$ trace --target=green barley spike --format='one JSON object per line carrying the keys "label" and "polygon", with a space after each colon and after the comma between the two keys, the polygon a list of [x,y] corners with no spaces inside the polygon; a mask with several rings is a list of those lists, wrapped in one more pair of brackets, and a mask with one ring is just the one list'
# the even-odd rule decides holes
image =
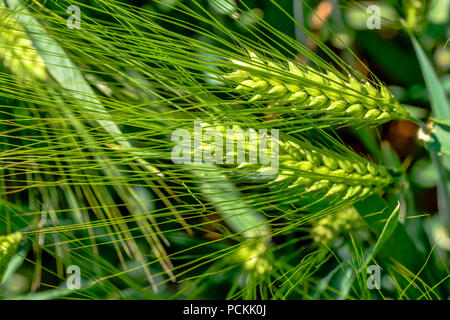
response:
{"label": "green barley spike", "polygon": [[326,243],[332,243],[336,239],[344,235],[349,232],[362,229],[366,226],[365,222],[353,206],[349,206],[338,211],[332,214],[330,214],[320,219],[312,221],[313,225],[310,232],[313,239],[318,242],[324,241]]}
{"label": "green barley spike", "polygon": [[[365,159],[356,155],[350,156],[344,156],[330,151],[318,149],[306,144],[300,145],[292,141],[281,140],[277,141],[279,152],[279,169],[266,164],[252,163],[247,162],[239,164],[238,169],[243,169],[246,173],[264,175],[271,178],[271,183],[291,189],[295,188],[301,192],[317,192],[329,196],[337,196],[344,200],[361,198],[373,193],[377,192],[392,182],[392,178],[384,168],[380,167]],[[233,137],[236,144],[245,145],[247,160],[250,156],[250,151],[254,151],[260,143],[260,136],[255,136],[256,140],[251,145],[242,131],[237,125],[232,127],[238,133]],[[218,132],[225,137],[226,128],[222,126],[211,126],[204,129]],[[203,151],[207,150],[214,154],[216,147],[204,141],[201,147]],[[269,157],[271,157],[270,151],[273,150],[269,133],[267,139]],[[227,155],[224,149],[222,155]],[[237,148],[232,152],[236,153]]]}
{"label": "green barley spike", "polygon": [[19,21],[15,18],[9,10],[0,4],[0,59],[3,63],[3,65],[9,69],[15,74],[27,79],[45,80],[47,78],[47,74],[45,64],[43,60],[37,51],[27,33],[25,28],[21,26]]}
{"label": "green barley spike", "polygon": [[231,258],[233,263],[237,263],[242,264],[245,270],[249,272],[254,272],[260,275],[265,273],[271,270],[271,265],[269,261],[265,256],[268,246],[267,242],[260,241],[255,243],[248,243],[244,242],[234,254]]}
{"label": "green barley spike", "polygon": [[[250,63],[236,60],[230,61],[243,68],[224,75],[224,77],[238,84],[234,90],[251,96],[250,101],[262,100],[267,101],[272,101],[269,106],[290,105],[292,110],[313,110],[336,116],[348,116],[349,121],[361,120],[371,122],[383,122],[397,118],[407,118],[407,113],[385,86],[377,87],[368,82],[362,83],[351,76],[346,80],[331,72],[324,74],[315,71],[311,68],[290,61],[286,67],[272,62],[265,62],[254,53],[250,53]],[[290,75],[287,79],[285,75]]]}
{"label": "green barley spike", "polygon": [[[357,157],[351,159],[326,151],[318,151],[308,148],[303,147],[292,141],[280,141],[280,166],[279,175],[274,182],[280,182],[287,183],[289,188],[299,187],[304,189],[307,192],[320,191],[327,196],[340,195],[343,199],[360,198],[364,197],[381,189],[392,182],[392,179],[384,168],[379,167],[365,159]],[[298,176],[300,171],[302,174]]]}

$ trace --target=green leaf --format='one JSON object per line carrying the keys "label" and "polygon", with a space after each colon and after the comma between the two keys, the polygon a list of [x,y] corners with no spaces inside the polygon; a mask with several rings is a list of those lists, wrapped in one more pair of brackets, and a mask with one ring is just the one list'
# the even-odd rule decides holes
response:
{"label": "green leaf", "polygon": [[[439,80],[429,60],[424,51],[414,36],[410,34],[411,39],[421,66],[422,71],[427,87],[429,94],[434,115],[438,119],[439,123],[435,125],[431,133],[436,137],[440,145],[439,152],[445,154],[450,154],[450,130],[446,124],[450,118],[450,107],[444,89]],[[431,150],[431,157],[434,165],[439,173],[438,186],[438,199],[439,215],[443,222],[448,226],[449,222],[450,202],[450,193],[447,184],[447,174],[444,168],[442,159],[435,150]]]}
{"label": "green leaf", "polygon": [[236,188],[216,167],[205,165],[205,169],[195,169],[191,170],[197,177],[201,179],[200,188],[202,194],[216,209],[225,219],[225,221],[230,227],[234,231],[240,234],[246,238],[251,238],[270,235],[270,228],[265,217],[252,208],[243,198],[241,194]]}
{"label": "green leaf", "polygon": [[371,230],[379,237],[380,237],[384,227],[383,221],[387,221],[390,215],[389,212],[393,212],[394,208],[391,210],[388,209],[388,205],[382,197],[378,195],[371,195],[371,196],[362,201],[355,203],[354,206],[357,210],[361,216],[366,222]]}
{"label": "green leaf", "polygon": [[399,217],[400,207],[400,203],[399,202],[390,215],[374,247],[372,251],[365,261],[365,265],[363,269],[365,269],[371,261],[385,244],[393,234],[397,226]]}
{"label": "green leaf", "polygon": [[[417,64],[417,60],[412,56],[408,54],[405,48],[393,42],[381,38],[371,31],[365,31],[357,34],[356,37],[355,42],[366,50],[368,55],[375,65],[395,80],[399,84],[409,86],[413,85],[421,80],[420,73],[420,69]],[[383,55],[379,53],[383,51]]]}
{"label": "green leaf", "polygon": [[433,164],[437,170],[439,179],[438,180],[437,190],[438,192],[438,201],[439,215],[443,223],[448,226],[449,225],[450,201],[450,194],[448,184],[448,178],[449,174],[447,170],[445,169],[444,164],[444,158],[432,153],[431,156]]}
{"label": "green leaf", "polygon": [[[396,228],[382,248],[380,250],[378,254],[386,259],[396,261],[412,272],[416,272],[421,269],[426,257],[424,253],[418,250],[414,242],[410,237],[402,224],[397,224]],[[378,195],[373,195],[357,203],[354,206],[365,220],[374,233],[380,238],[384,230],[384,226],[381,222],[389,218],[390,214],[397,203],[388,205],[382,197]],[[441,275],[430,272],[426,274],[429,283],[437,282]]]}
{"label": "green leaf", "polygon": [[432,108],[436,119],[440,121],[448,122],[450,118],[450,107],[446,96],[445,91],[437,75],[434,70],[430,61],[422,48],[416,39],[412,34],[411,39],[419,61],[423,75],[427,88],[431,101]]}
{"label": "green leaf", "polygon": [[435,125],[431,133],[435,135],[439,144],[439,153],[450,155],[450,130],[447,126],[441,125],[442,121],[438,121],[441,123],[435,123]]}
{"label": "green leaf", "polygon": [[48,290],[31,294],[17,297],[18,300],[49,300],[61,298],[69,295],[74,293],[74,291],[70,289],[50,289],[52,290]]}
{"label": "green leaf", "polygon": [[[381,196],[374,194],[362,201],[355,203],[355,207],[377,237],[380,238],[385,230],[386,224],[384,221],[388,221],[398,204],[398,203],[389,206]],[[389,244],[383,247],[383,253],[389,252],[392,257],[412,269],[417,265],[417,258],[423,255],[418,251],[413,242],[409,237],[404,228],[403,225],[397,225],[394,234],[390,234]],[[389,235],[389,233],[384,236]]]}
{"label": "green leaf", "polygon": [[[358,208],[355,204],[355,206],[362,216],[377,233],[378,239],[371,252],[364,260],[364,265],[359,268],[358,273],[365,272],[369,264],[388,241],[393,234],[398,224],[400,203],[392,210],[384,226],[380,229],[380,225],[378,220],[371,220],[371,216],[366,214],[368,208],[375,209],[374,213],[380,213],[386,216],[386,212],[390,212],[389,207],[385,207],[385,210],[379,211],[379,206],[382,202],[380,201],[368,201],[359,202]],[[345,276],[342,280],[341,285],[341,290],[340,299],[345,299],[348,295],[356,278],[355,273],[356,269],[348,268],[345,272]],[[362,214],[361,212],[366,212]]]}
{"label": "green leaf", "polygon": [[436,186],[438,178],[438,174],[436,168],[432,164],[430,160],[422,158],[416,161],[410,171],[411,180],[415,183],[422,187],[426,188],[430,188]]}
{"label": "green leaf", "polygon": [[0,285],[1,286],[2,285],[11,278],[20,267],[22,265],[29,250],[29,247],[25,247],[25,248],[18,252],[12,256],[8,265],[6,268],[5,272],[3,274],[3,278],[0,277],[1,278]]}
{"label": "green leaf", "polygon": [[441,125],[445,127],[450,128],[450,119],[441,119],[430,117],[430,120],[436,123],[437,124]]}

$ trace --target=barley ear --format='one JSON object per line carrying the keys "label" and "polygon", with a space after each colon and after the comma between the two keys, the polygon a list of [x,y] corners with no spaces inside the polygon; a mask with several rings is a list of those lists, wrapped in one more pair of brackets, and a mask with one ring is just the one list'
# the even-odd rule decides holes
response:
{"label": "barley ear", "polygon": [[[233,60],[236,66],[245,66],[245,70],[236,70],[223,76],[236,85],[235,91],[249,96],[249,102],[269,100],[269,106],[289,106],[292,111],[305,110],[321,111],[325,115],[331,115],[347,119],[348,123],[360,122],[379,123],[398,118],[407,118],[408,114],[386,87],[380,84],[376,86],[367,81],[363,83],[353,77],[345,78],[329,71],[325,74],[308,67],[289,61],[286,66],[269,62],[265,62],[254,53],[250,53],[250,59],[254,64]],[[291,76],[289,77],[282,76],[287,73]]]}
{"label": "barley ear", "polygon": [[[270,178],[272,186],[294,190],[299,193],[319,193],[330,199],[334,198],[340,200],[353,200],[362,198],[379,191],[388,185],[393,181],[386,169],[352,153],[347,157],[328,150],[323,150],[308,144],[298,144],[293,141],[280,139],[275,141],[278,145],[278,152],[279,168],[273,168],[266,164],[245,162],[235,166],[243,172],[249,176],[256,174],[268,173],[266,178]],[[231,133],[235,132],[234,136],[235,146],[232,156],[237,160],[237,144],[244,146],[246,154],[244,159],[250,159],[250,154],[254,149],[256,145],[260,145],[259,136],[253,142],[253,146],[246,138],[243,130],[235,125]],[[208,130],[221,132],[224,137],[226,133],[226,128],[222,126],[207,125]],[[272,157],[272,138],[267,134],[268,157]],[[212,144],[204,142],[200,147],[204,150],[212,150]]]}
{"label": "barley ear", "polygon": [[353,206],[349,206],[317,220],[312,221],[313,225],[310,232],[313,239],[318,242],[324,242],[330,244],[338,238],[346,234],[351,231],[362,229],[367,225]]}

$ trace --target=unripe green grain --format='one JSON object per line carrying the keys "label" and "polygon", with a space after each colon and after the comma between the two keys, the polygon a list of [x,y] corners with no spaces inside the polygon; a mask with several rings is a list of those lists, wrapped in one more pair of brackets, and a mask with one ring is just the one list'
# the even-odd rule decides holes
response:
{"label": "unripe green grain", "polygon": [[313,226],[311,229],[311,235],[314,240],[318,242],[332,243],[333,241],[351,231],[359,230],[363,229],[366,225],[364,221],[355,209],[351,206],[342,209],[332,214],[326,216],[320,219],[313,221]]}
{"label": "unripe green grain", "polygon": [[[319,110],[328,115],[347,117],[352,121],[384,122],[392,119],[408,117],[406,112],[385,86],[375,86],[368,82],[362,83],[354,77],[350,77],[346,80],[329,71],[325,74],[319,73],[308,67],[292,62],[288,62],[288,66],[279,65],[272,62],[264,62],[255,53],[250,53],[250,63],[234,60],[230,60],[244,69],[231,72],[223,76],[237,84],[236,91],[250,96],[249,101],[253,102],[258,100],[269,101],[269,107],[290,105],[292,110]],[[287,78],[282,75],[287,73],[292,76]]]}
{"label": "unripe green grain", "polygon": [[[329,196],[335,196],[344,200],[364,197],[372,193],[377,192],[392,182],[392,179],[384,168],[380,167],[369,161],[352,153],[344,155],[329,151],[316,148],[308,144],[301,144],[288,140],[277,140],[279,151],[279,169],[258,163],[241,163],[237,167],[249,175],[253,173],[266,174],[270,177],[270,184],[293,190],[297,190],[301,193],[316,192]],[[239,129],[240,133],[236,140],[245,145],[246,151],[257,151],[256,145],[260,144],[258,135],[253,147],[246,141],[242,134],[243,130]],[[210,126],[206,130],[221,131],[224,136],[226,128]],[[268,134],[267,145],[270,154],[272,140]],[[202,149],[208,148],[208,143],[203,143]]]}

